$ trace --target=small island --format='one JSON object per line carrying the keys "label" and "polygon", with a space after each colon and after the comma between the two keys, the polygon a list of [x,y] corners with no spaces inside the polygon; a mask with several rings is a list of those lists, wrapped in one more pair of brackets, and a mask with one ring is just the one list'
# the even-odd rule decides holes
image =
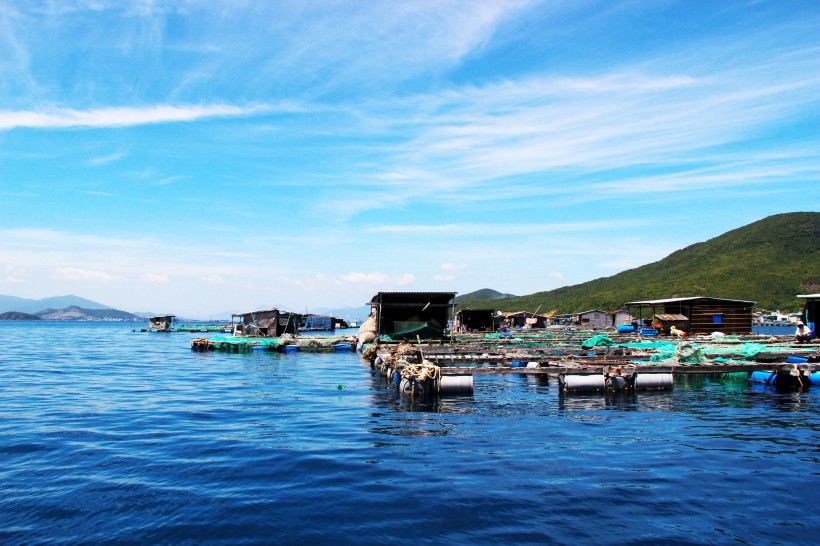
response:
{"label": "small island", "polygon": [[32,320],[42,320],[39,316],[22,312],[11,311],[9,312],[0,313],[0,320],[15,320],[19,321]]}

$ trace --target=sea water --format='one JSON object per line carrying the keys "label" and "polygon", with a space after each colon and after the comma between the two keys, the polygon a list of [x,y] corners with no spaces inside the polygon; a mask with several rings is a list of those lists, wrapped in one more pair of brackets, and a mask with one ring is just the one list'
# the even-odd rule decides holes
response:
{"label": "sea water", "polygon": [[818,544],[820,520],[820,390],[783,394],[742,381],[697,376],[677,381],[674,391],[609,395],[562,395],[553,379],[522,375],[476,376],[474,396],[424,400],[402,397],[356,354],[193,353],[189,344],[199,333],[137,333],[124,323],[4,322],[0,324],[0,538],[1,544],[369,544],[652,544]]}

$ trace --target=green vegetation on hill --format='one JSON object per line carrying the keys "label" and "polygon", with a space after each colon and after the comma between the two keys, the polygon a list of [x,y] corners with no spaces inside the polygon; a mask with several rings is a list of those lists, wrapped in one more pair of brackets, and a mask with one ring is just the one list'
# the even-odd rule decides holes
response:
{"label": "green vegetation on hill", "polygon": [[465,301],[487,301],[511,298],[517,297],[515,295],[502,293],[488,288],[484,288],[467,294],[456,296],[455,303],[460,304]]}
{"label": "green vegetation on hill", "polygon": [[[529,295],[492,301],[492,307],[501,311],[534,310],[540,306],[542,313],[555,309],[561,314],[594,309],[606,311],[622,308],[624,302],[639,300],[694,296],[708,296],[756,301],[759,309],[797,311],[804,301],[796,298],[797,294],[820,293],[820,212],[799,212],[772,216],[724,234],[711,240],[684,248],[657,262],[584,283]],[[486,307],[488,302],[473,298],[458,303],[460,308]]]}
{"label": "green vegetation on hill", "polygon": [[0,313],[0,320],[40,320],[40,317],[31,314],[20,312],[11,311],[11,312]]}
{"label": "green vegetation on hill", "polygon": [[105,309],[88,309],[75,306],[71,306],[64,309],[46,309],[35,313],[39,318],[49,320],[118,320],[122,321],[133,320],[144,320],[135,315],[127,312],[109,308]]}

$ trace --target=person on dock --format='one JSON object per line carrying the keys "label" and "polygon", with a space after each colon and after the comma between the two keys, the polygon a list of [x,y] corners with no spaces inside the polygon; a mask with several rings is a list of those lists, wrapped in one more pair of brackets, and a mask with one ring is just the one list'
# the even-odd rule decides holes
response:
{"label": "person on dock", "polygon": [[811,340],[812,335],[810,329],[801,322],[798,322],[795,334],[796,341],[799,343],[807,342]]}

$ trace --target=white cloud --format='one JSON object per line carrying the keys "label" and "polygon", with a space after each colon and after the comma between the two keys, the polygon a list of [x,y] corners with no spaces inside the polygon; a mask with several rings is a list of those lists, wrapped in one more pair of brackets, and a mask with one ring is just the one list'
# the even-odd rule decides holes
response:
{"label": "white cloud", "polygon": [[96,167],[106,165],[110,163],[118,161],[126,156],[126,154],[122,152],[116,152],[106,156],[98,157],[90,159],[86,162],[87,165]]}
{"label": "white cloud", "polygon": [[450,224],[442,225],[393,225],[371,226],[365,230],[373,233],[409,233],[407,232],[420,233],[451,232],[463,231],[465,226]]}
{"label": "white cloud", "polygon": [[466,269],[466,265],[464,264],[460,264],[444,263],[442,264],[441,264],[440,268],[445,271],[457,271]]}
{"label": "white cloud", "polygon": [[148,273],[143,275],[142,274],[142,278],[145,282],[161,284],[168,283],[170,279],[168,275],[164,274]]}
{"label": "white cloud", "polygon": [[180,106],[160,105],[144,107],[129,107],[107,108],[84,111],[80,110],[55,108],[38,111],[0,111],[0,131],[18,128],[57,128],[80,127],[118,127],[142,125],[156,123],[188,122],[206,118],[247,116],[263,112],[271,111],[269,107],[260,106],[242,107],[220,104],[204,106]]}
{"label": "white cloud", "polygon": [[565,281],[565,276],[561,273],[556,271],[552,271],[548,273],[548,277],[554,279],[561,281]]}
{"label": "white cloud", "polygon": [[340,277],[345,282],[361,284],[375,284],[396,285],[400,286],[415,283],[415,276],[409,273],[400,274],[392,277],[384,273],[378,272],[365,273],[359,272],[353,272]]}
{"label": "white cloud", "polygon": [[99,282],[107,283],[124,279],[120,276],[115,276],[105,272],[71,267],[55,268],[53,275],[55,279],[71,281],[76,281]]}
{"label": "white cloud", "polygon": [[7,283],[14,284],[21,284],[27,282],[27,272],[25,268],[18,267],[10,265],[6,265],[3,269],[3,281]]}
{"label": "white cloud", "polygon": [[213,274],[201,277],[201,279],[204,283],[212,285],[221,285],[225,283],[225,279],[222,275],[216,274]]}

